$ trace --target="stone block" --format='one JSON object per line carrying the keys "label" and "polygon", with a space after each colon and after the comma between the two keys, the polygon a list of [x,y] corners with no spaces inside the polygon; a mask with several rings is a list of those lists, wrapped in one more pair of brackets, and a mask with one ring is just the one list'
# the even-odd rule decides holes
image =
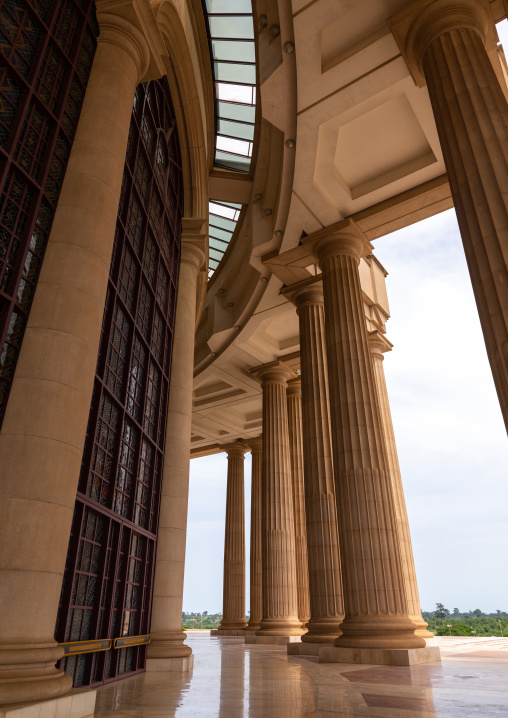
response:
{"label": "stone block", "polygon": [[441,662],[440,649],[436,646],[413,649],[391,649],[359,648],[339,647],[332,645],[325,645],[319,649],[319,661],[325,663],[338,663],[359,664],[405,666]]}

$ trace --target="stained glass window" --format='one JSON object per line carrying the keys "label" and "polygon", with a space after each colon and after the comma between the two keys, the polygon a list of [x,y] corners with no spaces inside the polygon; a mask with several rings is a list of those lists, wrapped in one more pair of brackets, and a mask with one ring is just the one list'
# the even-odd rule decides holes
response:
{"label": "stained glass window", "polygon": [[[181,167],[176,132],[168,132],[176,125],[168,85],[166,80],[139,86],[135,95],[103,324],[102,334],[75,511],[75,521],[88,511],[104,517],[105,525],[100,556],[100,568],[94,588],[93,611],[88,625],[88,606],[76,602],[71,591],[63,587],[56,633],[57,641],[72,633],[82,640],[86,630],[93,638],[114,638],[148,632],[154,556],[164,445],[177,278],[179,263],[182,199]],[[140,670],[144,667],[145,651],[144,647],[133,647],[64,660],[61,665],[73,677],[75,685],[92,685]],[[64,584],[79,583],[82,539],[77,528],[71,537]],[[91,582],[87,574],[86,592]]]}
{"label": "stained glass window", "polygon": [[[94,0],[0,0],[0,159],[6,170],[4,183],[0,190],[0,358],[0,426],[2,421],[27,319],[29,313],[72,143],[96,46],[97,29]],[[8,327],[13,315],[19,316],[21,330],[16,340],[8,337]],[[85,64],[80,64],[82,52],[85,57]]]}

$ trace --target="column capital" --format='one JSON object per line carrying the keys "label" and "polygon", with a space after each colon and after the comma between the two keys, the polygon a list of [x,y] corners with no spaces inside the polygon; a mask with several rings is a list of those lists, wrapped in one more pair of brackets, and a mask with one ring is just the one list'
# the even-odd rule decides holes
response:
{"label": "column capital", "polygon": [[368,336],[369,344],[372,356],[382,360],[383,361],[384,357],[383,354],[387,352],[392,350],[393,346],[389,340],[378,330],[370,331]]}
{"label": "column capital", "polygon": [[248,439],[248,444],[250,448],[252,454],[258,453],[262,452],[263,438],[264,437],[260,436],[252,439]]}
{"label": "column capital", "polygon": [[341,255],[346,255],[351,256],[359,263],[361,258],[366,256],[372,253],[372,246],[354,220],[350,218],[327,230],[321,230],[314,238],[313,252],[318,261],[321,268],[324,261],[329,258]]}
{"label": "column capital", "polygon": [[258,376],[261,381],[263,386],[269,384],[282,384],[286,387],[288,379],[296,378],[297,375],[295,371],[282,361],[276,360],[276,361],[250,369],[250,373]]}
{"label": "column capital", "polygon": [[488,0],[416,0],[389,18],[387,22],[416,85],[423,87],[426,83],[423,67],[423,61],[426,51],[433,41],[443,34],[452,31],[466,28],[475,31],[489,50],[497,46],[497,35]]}
{"label": "column capital", "polygon": [[301,398],[302,393],[301,386],[301,377],[297,375],[297,377],[289,380],[287,384],[287,396],[292,397],[296,396]]}
{"label": "column capital", "polygon": [[108,0],[96,0],[97,18],[100,31],[98,43],[107,43],[115,45],[125,50],[134,61],[138,69],[137,83],[159,78],[167,73],[163,59],[167,54],[162,36],[154,20],[153,13],[148,2],[112,2]]}
{"label": "column capital", "polygon": [[241,439],[230,444],[222,446],[222,449],[227,452],[228,458],[233,457],[241,458],[245,458],[245,454],[249,451],[249,445]]}
{"label": "column capital", "polygon": [[298,315],[302,308],[307,306],[324,305],[322,280],[322,276],[318,275],[291,285],[281,290],[281,294],[287,297],[296,307]]}

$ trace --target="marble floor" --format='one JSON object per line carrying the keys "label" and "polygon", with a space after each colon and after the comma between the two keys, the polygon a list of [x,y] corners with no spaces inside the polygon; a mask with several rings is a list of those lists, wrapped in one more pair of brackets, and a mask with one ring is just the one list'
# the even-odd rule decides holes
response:
{"label": "marble floor", "polygon": [[410,667],[366,666],[339,664],[318,664],[316,658],[287,657],[284,646],[245,646],[237,638],[212,638],[207,634],[190,632],[188,639],[196,657],[192,674],[143,674],[102,688],[98,691],[95,718],[223,718],[336,718],[360,716],[376,718],[431,718],[508,717],[508,639],[472,639],[439,638],[443,663]]}

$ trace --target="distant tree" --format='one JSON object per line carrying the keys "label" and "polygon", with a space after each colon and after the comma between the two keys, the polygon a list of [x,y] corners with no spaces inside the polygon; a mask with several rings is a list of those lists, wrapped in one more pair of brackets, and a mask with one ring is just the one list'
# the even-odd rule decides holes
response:
{"label": "distant tree", "polygon": [[201,614],[204,616],[208,616],[208,611],[205,611]]}
{"label": "distant tree", "polygon": [[453,611],[453,615],[454,617],[458,617],[460,616],[460,612],[458,608],[454,608]]}
{"label": "distant tree", "polygon": [[479,618],[483,615],[481,610],[479,609],[475,609],[473,613],[477,618]]}
{"label": "distant tree", "polygon": [[445,606],[441,603],[436,603],[436,607],[435,614],[436,618],[440,618],[441,620],[441,624],[443,624],[447,609],[445,609]]}
{"label": "distant tree", "polygon": [[499,610],[496,610],[496,612],[497,616],[501,616],[502,614],[501,610],[497,609]]}

